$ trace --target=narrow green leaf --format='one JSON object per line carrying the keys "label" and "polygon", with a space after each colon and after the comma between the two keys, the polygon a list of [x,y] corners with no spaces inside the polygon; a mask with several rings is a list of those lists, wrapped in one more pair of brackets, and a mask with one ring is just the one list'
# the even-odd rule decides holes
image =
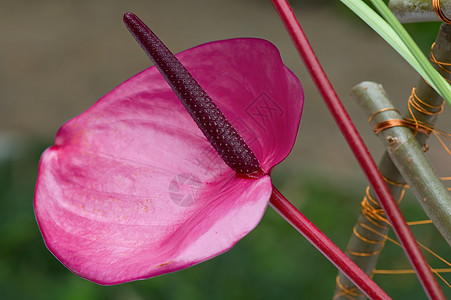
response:
{"label": "narrow green leaf", "polygon": [[373,4],[409,49],[414,56],[418,61],[430,78],[432,80],[427,82],[433,83],[437,92],[451,104],[451,87],[437,71],[433,67],[418,46],[405,29],[382,0],[370,0]]}
{"label": "narrow green leaf", "polygon": [[371,0],[373,4],[381,13],[388,22],[379,15],[365,3],[360,0],[340,0],[383,38],[424,78],[439,94],[451,104],[451,87],[437,71],[432,66],[416,44],[404,28],[399,22],[386,5],[380,0]]}

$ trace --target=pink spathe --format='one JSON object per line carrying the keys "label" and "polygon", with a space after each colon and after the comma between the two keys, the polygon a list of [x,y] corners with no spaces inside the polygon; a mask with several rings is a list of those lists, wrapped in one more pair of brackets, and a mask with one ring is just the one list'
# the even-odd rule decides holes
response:
{"label": "pink spathe", "polygon": [[102,98],[90,109],[68,122],[59,130],[54,145],[45,151],[41,158],[34,203],[37,220],[47,247],[64,265],[78,275],[100,284],[115,284],[159,275],[191,266],[225,252],[257,225],[263,215],[272,192],[270,170],[285,158],[293,147],[298,129],[303,103],[302,88],[297,78],[283,65],[278,50],[269,42],[259,39],[233,39],[205,44],[180,53],[176,56],[197,80],[252,149],[267,175],[253,179],[239,177],[219,157],[156,68],[152,67],[131,78]]}

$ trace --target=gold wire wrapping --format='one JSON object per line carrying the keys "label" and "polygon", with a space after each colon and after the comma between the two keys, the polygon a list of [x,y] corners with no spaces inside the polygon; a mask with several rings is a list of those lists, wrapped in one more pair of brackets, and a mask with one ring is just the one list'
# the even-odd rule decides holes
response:
{"label": "gold wire wrapping", "polygon": [[[416,118],[413,111],[415,110],[423,114],[430,115],[437,115],[443,112],[445,102],[444,101],[439,105],[430,105],[421,100],[415,93],[415,88],[413,88],[408,103],[408,108],[412,119],[392,119],[383,121],[374,125],[373,130],[377,136],[382,131],[393,127],[402,126],[407,127],[413,130],[415,135],[418,132],[428,135],[432,132],[434,135],[449,155],[451,155],[451,151],[443,139],[451,140],[451,134],[423,123]],[[370,121],[378,114],[384,111],[393,110],[395,109],[385,109],[375,113],[370,117]]]}
{"label": "gold wire wrapping", "polygon": [[[447,67],[451,67],[451,63],[447,63],[438,61],[435,57],[433,49],[435,45],[435,41],[431,46],[431,54],[430,61],[434,63],[440,68],[447,73],[451,73],[451,70],[447,69]],[[450,80],[445,78],[449,83],[450,81]]]}
{"label": "gold wire wrapping", "polygon": [[[364,216],[375,228],[359,221],[353,228],[353,234],[359,239],[367,243],[381,246],[377,249],[369,252],[360,252],[347,249],[346,252],[350,255],[361,257],[368,257],[379,254],[383,249],[387,240],[388,241],[400,247],[399,243],[386,235],[378,231],[376,228],[384,229],[390,227],[390,223],[386,217],[384,212],[377,201],[370,196],[370,187],[368,186],[364,197],[361,203],[363,217]],[[451,134],[444,132],[418,120],[415,116],[414,111],[427,115],[437,115],[443,112],[445,101],[438,105],[431,105],[423,101],[416,95],[414,87],[408,100],[408,108],[411,118],[405,119],[392,119],[384,121],[374,125],[373,130],[376,135],[386,129],[397,126],[402,126],[410,128],[415,134],[419,132],[427,135],[433,133],[450,156],[451,152],[440,137],[441,136],[451,140]],[[439,260],[447,264],[450,268],[431,268],[431,271],[444,282],[447,286],[451,288],[451,284],[439,273],[450,273],[451,271],[451,263],[444,259],[421,243],[417,241],[418,245]],[[356,299],[362,296],[361,292],[355,287],[351,288],[346,288],[336,276],[338,291],[333,298],[343,297],[350,299]],[[416,272],[412,269],[404,270],[373,270],[372,275],[377,274],[413,274]],[[431,47],[431,61],[446,72],[451,73],[447,68],[451,67],[451,63],[446,63],[438,61],[433,53],[434,43]],[[384,177],[385,181],[389,184],[396,186],[402,187],[401,194],[398,200],[398,204],[402,201],[406,190],[409,186],[405,183],[398,183]],[[451,21],[445,17],[440,8],[439,0],[433,1],[435,11],[444,22],[450,23]],[[358,228],[366,230],[380,236],[380,240],[366,238]],[[422,220],[418,221],[406,222],[410,226],[432,224],[432,220]],[[378,114],[388,111],[400,112],[394,108],[386,108],[377,112],[368,119],[369,124]],[[442,177],[441,180],[451,180],[451,177]],[[451,187],[447,189],[451,191]]]}
{"label": "gold wire wrapping", "polygon": [[359,298],[359,297],[363,296],[363,294],[357,287],[347,288],[340,282],[339,277],[338,275],[336,278],[336,283],[340,290],[340,292],[335,294],[333,298],[334,299],[336,299],[343,296],[351,300]]}
{"label": "gold wire wrapping", "polygon": [[[449,155],[451,155],[451,151],[442,138],[451,140],[451,134],[439,129],[437,129],[418,120],[415,116],[414,111],[426,115],[440,115],[443,111],[445,103],[444,99],[440,105],[431,105],[420,99],[416,93],[416,88],[414,87],[408,100],[408,108],[411,118],[387,120],[374,125],[373,130],[377,136],[382,131],[386,129],[398,126],[403,126],[412,129],[415,135],[419,132],[428,135],[432,132],[434,135]],[[441,62],[437,60],[434,54],[434,49],[435,43],[433,43],[431,47],[431,56],[430,60],[447,73],[451,73],[450,66],[451,68],[451,63]],[[374,114],[369,118],[368,122],[372,121],[374,117],[380,113],[391,110],[398,112],[395,108],[387,108],[379,111]],[[428,146],[424,145],[424,151],[428,151]],[[445,79],[449,82],[451,80]]]}
{"label": "gold wire wrapping", "polygon": [[432,0],[432,2],[433,8],[436,14],[444,23],[451,24],[451,20],[447,18],[441,9],[440,4],[440,0]]}
{"label": "gold wire wrapping", "polygon": [[[389,128],[396,126],[403,126],[408,127],[417,132],[421,132],[425,134],[433,133],[449,154],[450,151],[438,135],[450,136],[450,134],[434,128],[417,120],[414,116],[413,109],[425,114],[432,115],[440,114],[443,110],[444,101],[441,105],[430,105],[421,100],[415,93],[415,87],[409,100],[409,109],[412,119],[405,119],[401,120],[397,119],[386,120],[375,125],[373,129],[376,135],[383,130]],[[367,257],[378,254],[383,250],[386,241],[389,241],[401,247],[399,243],[360,221],[353,229],[353,234],[358,238],[367,243],[374,244],[380,244],[382,247],[370,252],[359,252],[347,250],[348,254],[356,256]],[[363,214],[370,223],[379,228],[389,227],[390,224],[379,204],[379,202],[372,198],[370,194],[370,187],[366,187],[366,194],[361,203]],[[412,274],[416,272],[410,268],[406,270],[374,270],[372,274]],[[382,240],[372,240],[365,237],[357,231],[357,225],[382,237]],[[444,282],[451,289],[451,284],[439,273],[447,273],[451,272],[451,268],[431,268],[431,271]],[[404,183],[398,183],[384,177],[385,181],[389,184],[402,187],[401,194],[397,202],[400,203],[404,197],[405,191],[408,185]],[[417,241],[420,247],[451,267],[451,263],[447,261],[421,243]],[[419,221],[407,222],[409,226],[429,224],[433,224],[431,220],[423,220]],[[375,113],[370,117],[369,122],[378,114],[384,111],[394,110],[396,109],[385,109]],[[451,177],[441,177],[441,180],[451,180]],[[348,291],[336,283],[345,294]]]}

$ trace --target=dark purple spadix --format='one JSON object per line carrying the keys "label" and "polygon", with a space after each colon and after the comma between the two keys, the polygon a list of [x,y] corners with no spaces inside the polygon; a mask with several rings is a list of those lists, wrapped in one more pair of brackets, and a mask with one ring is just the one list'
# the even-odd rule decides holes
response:
{"label": "dark purple spadix", "polygon": [[172,53],[159,39],[137,16],[132,13],[126,13],[124,16],[124,22],[129,30],[164,77],[182,103],[205,136],[226,164],[236,172],[240,174],[255,175],[263,173],[259,163],[254,153],[212,100],[188,71]]}

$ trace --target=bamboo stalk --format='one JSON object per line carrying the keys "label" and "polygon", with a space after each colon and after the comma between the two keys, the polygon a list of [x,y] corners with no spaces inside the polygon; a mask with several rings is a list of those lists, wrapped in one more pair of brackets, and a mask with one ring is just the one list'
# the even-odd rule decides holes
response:
{"label": "bamboo stalk", "polygon": [[273,186],[273,191],[270,200],[270,205],[310,242],[314,246],[332,263],[340,270],[348,276],[366,295],[372,299],[391,299],[378,285],[374,283],[370,277],[368,276],[323,233],[308,219],[281,194],[276,187]]}
{"label": "bamboo stalk", "polygon": [[[394,164],[404,179],[411,188],[422,206],[425,212],[448,243],[451,245],[451,196],[447,189],[437,175],[432,165],[424,154],[423,150],[420,146],[411,130],[404,126],[395,126],[381,131],[378,135],[385,145],[388,154]],[[382,124],[387,121],[392,120],[401,120],[401,115],[396,111],[386,95],[381,85],[370,82],[364,82],[353,88],[352,94],[352,98],[362,107],[369,117],[374,116],[371,120],[371,125]]]}
{"label": "bamboo stalk", "polygon": [[427,295],[432,299],[444,299],[443,293],[440,293],[440,288],[425,260],[425,259],[391,193],[361,137],[343,106],[335,91],[317,58],[302,28],[296,18],[287,0],[272,0],[273,4],[280,16],[297,49],[303,60],[305,65],[342,133],[347,141],[349,145],[371,185],[376,192],[380,201],[381,205],[392,225],[397,236]]}
{"label": "bamboo stalk", "polygon": [[[439,17],[438,17],[433,8],[432,1],[430,0],[389,0],[389,7],[397,18],[401,23],[422,22],[431,22],[440,21]],[[451,18],[451,0],[441,0],[440,5],[442,12],[449,18]]]}
{"label": "bamboo stalk", "polygon": [[[347,247],[349,253],[369,253],[373,255],[360,256],[362,255],[350,255],[353,260],[368,274],[372,274],[377,262],[380,251],[383,249],[385,238],[389,230],[389,226],[383,221],[378,220],[386,218],[380,208],[379,203],[369,201],[369,205],[376,211],[381,213],[380,218],[375,218],[375,216],[368,215],[368,210],[362,211],[357,220],[354,230]],[[381,172],[387,180],[389,188],[395,198],[399,198],[403,192],[404,186],[399,184],[404,182],[403,176],[399,172],[387,153],[385,152],[379,164],[379,168]],[[451,25],[443,24],[439,31],[434,49],[434,55],[438,61],[450,61],[451,51]],[[338,283],[336,287],[335,299],[350,299],[349,295],[354,295],[352,299],[362,299],[363,297],[348,279],[340,273],[337,279]],[[444,101],[421,77],[417,83],[416,92],[417,96],[425,102],[433,106],[438,106]],[[423,122],[431,126],[436,122],[438,115],[434,114],[430,115],[421,113],[416,110],[412,110],[413,114],[418,121]],[[422,148],[425,145],[428,135],[418,132],[415,137]],[[436,69],[445,77],[450,78],[451,74],[435,65]],[[369,189],[368,194],[373,199],[377,199],[373,191]],[[406,118],[412,118],[409,111],[403,116]],[[350,291],[344,295],[344,290]]]}
{"label": "bamboo stalk", "polygon": [[[389,224],[386,220],[385,214],[377,201],[374,202],[368,199],[377,199],[373,190],[368,188],[367,195],[362,202],[367,207],[362,207],[362,211],[359,215],[355,225],[350,239],[345,252],[367,275],[372,275],[378,260],[380,252],[383,250],[386,238],[390,228]],[[403,187],[394,183],[403,181],[402,177],[387,154],[386,153],[381,160],[379,170],[385,177],[390,179],[387,183],[390,190],[395,199],[399,199],[403,191]],[[355,299],[365,299],[365,297],[347,277],[340,271],[337,277],[337,281],[334,299],[344,300]]]}

